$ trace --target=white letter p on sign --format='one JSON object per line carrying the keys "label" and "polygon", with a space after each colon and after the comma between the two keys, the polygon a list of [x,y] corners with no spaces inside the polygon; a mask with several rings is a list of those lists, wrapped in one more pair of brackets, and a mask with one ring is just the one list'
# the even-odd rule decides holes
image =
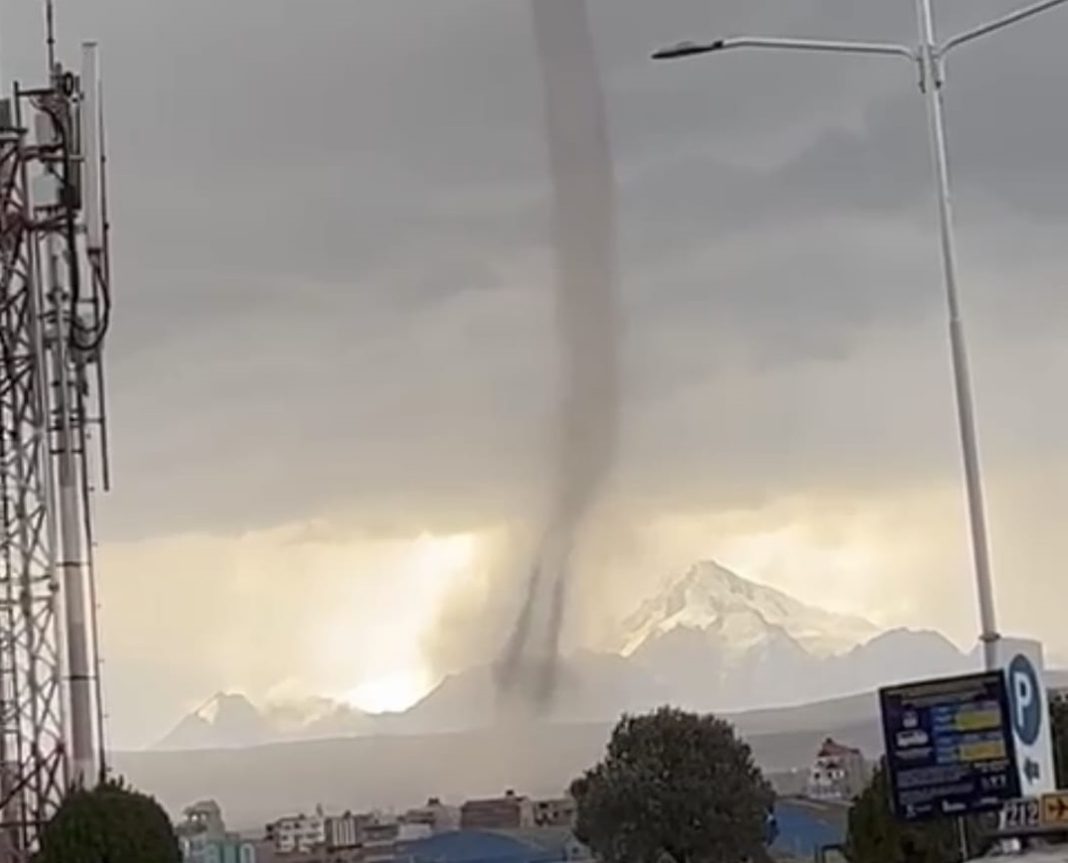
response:
{"label": "white letter p on sign", "polygon": [[1018,673],[1013,675],[1014,696],[1013,700],[1016,713],[1016,728],[1025,728],[1027,713],[1031,706],[1035,695],[1032,683],[1029,676]]}

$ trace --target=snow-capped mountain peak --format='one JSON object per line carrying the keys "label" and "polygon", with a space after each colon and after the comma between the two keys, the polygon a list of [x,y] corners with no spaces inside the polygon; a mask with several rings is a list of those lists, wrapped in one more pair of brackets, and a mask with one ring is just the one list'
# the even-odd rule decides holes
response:
{"label": "snow-capped mountain peak", "polygon": [[[778,590],[746,580],[712,561],[695,565],[672,580],[628,618],[611,655],[576,653],[565,658],[559,671],[560,691],[551,719],[558,722],[604,722],[666,702],[694,710],[722,712],[796,704],[866,692],[886,684],[926,676],[958,673],[974,668],[974,661],[937,633],[902,630],[880,633],[872,623],[807,605]],[[219,749],[288,741],[382,734],[397,735],[468,730],[498,718],[494,668],[481,664],[446,679],[420,703],[401,715],[371,716],[323,697],[256,706],[241,694],[218,694],[186,717],[156,747],[162,749]]]}
{"label": "snow-capped mountain peak", "polygon": [[642,604],[640,608],[624,622],[620,647],[623,655],[630,656],[649,640],[678,628],[716,632],[727,644],[741,652],[746,652],[768,640],[784,633],[814,656],[823,657],[842,653],[874,637],[880,630],[863,619],[833,613],[807,605],[778,590],[746,580],[715,562],[709,561],[696,564],[679,577],[669,582],[662,591]]}
{"label": "snow-capped mountain peak", "polygon": [[183,718],[171,732],[157,744],[157,748],[172,750],[226,748],[295,739],[308,739],[360,730],[367,719],[365,715],[345,705],[325,697],[313,697],[289,701],[275,701],[260,708],[243,694],[220,692]]}
{"label": "snow-capped mountain peak", "polygon": [[190,714],[198,720],[214,725],[241,722],[257,715],[255,708],[244,695],[238,693],[218,692]]}

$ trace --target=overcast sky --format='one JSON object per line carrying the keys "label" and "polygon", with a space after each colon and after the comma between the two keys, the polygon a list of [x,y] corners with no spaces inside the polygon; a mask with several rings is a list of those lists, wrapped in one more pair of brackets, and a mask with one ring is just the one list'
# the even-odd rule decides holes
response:
{"label": "overcast sky", "polygon": [[[57,0],[65,55],[86,35],[102,41],[111,166],[116,308],[109,353],[115,492],[99,502],[104,639],[114,735],[122,746],[151,741],[188,707],[224,687],[260,695],[322,691],[337,694],[433,674],[468,661],[500,635],[471,597],[493,596],[501,532],[531,514],[546,474],[554,372],[548,163],[528,0]],[[680,38],[744,32],[914,40],[913,4],[907,0],[590,0],[616,155],[624,325],[624,440],[611,494],[591,541],[574,638],[594,643],[609,621],[674,569],[706,555],[810,601],[893,625],[936,626],[968,647],[975,629],[924,117],[914,69],[903,60],[737,54],[665,66],[648,61],[651,49]],[[1068,486],[1068,408],[1060,396],[1068,365],[1065,225],[1068,212],[1068,127],[1062,106],[1068,12],[1057,13],[961,51],[951,66],[946,96],[960,232],[961,279],[972,351],[1003,629],[1038,636],[1068,654],[1062,611]],[[41,67],[36,3],[2,0],[2,70],[7,79]],[[941,0],[938,22],[947,33],[1010,7],[991,0]],[[456,649],[448,628],[480,631]]]}

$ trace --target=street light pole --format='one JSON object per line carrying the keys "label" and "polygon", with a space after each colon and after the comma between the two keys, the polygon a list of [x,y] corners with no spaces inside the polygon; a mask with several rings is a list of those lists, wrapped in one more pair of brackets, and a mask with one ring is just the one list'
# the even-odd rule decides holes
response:
{"label": "street light pole", "polygon": [[942,92],[945,58],[952,49],[1068,2],[1064,0],[1042,0],[955,36],[940,45],[936,41],[932,0],[916,0],[920,44],[916,47],[892,43],[756,37],[732,37],[705,43],[685,42],[657,52],[653,59],[677,59],[736,48],[756,48],[905,57],[919,65],[921,87],[926,102],[938,201],[941,253],[949,322],[950,344],[976,585],[980,618],[980,637],[986,669],[991,670],[998,666],[997,650],[999,639],[993,593],[989,545],[971,380],[957,284],[957,270]]}
{"label": "street light pole", "polygon": [[949,322],[949,332],[969,518],[985,668],[989,670],[997,667],[997,643],[1000,637],[996,623],[989,545],[970,370],[959,302],[955,240],[948,166],[948,154],[942,98],[943,64],[936,45],[931,0],[916,0],[920,29],[919,61],[921,68],[921,85],[926,100],[933,161],[937,191],[943,271]]}

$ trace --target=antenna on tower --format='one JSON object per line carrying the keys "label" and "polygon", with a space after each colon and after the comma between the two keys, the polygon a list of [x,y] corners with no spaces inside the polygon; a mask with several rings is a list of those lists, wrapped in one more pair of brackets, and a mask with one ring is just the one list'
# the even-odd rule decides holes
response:
{"label": "antenna on tower", "polygon": [[53,75],[55,70],[55,48],[56,44],[55,35],[55,25],[54,0],[45,0],[45,14],[46,44],[48,68],[48,72],[49,76]]}
{"label": "antenna on tower", "polygon": [[[104,86],[101,78],[98,89],[99,101],[98,107],[99,121],[100,223],[103,244],[100,265],[104,286],[111,286],[110,237],[107,174],[108,157],[104,105]],[[107,407],[107,390],[104,377],[104,364],[95,363],[99,413],[98,434],[102,490],[106,492],[111,491],[111,477],[109,435]],[[107,292],[104,297],[110,319],[110,287],[106,287]]]}

